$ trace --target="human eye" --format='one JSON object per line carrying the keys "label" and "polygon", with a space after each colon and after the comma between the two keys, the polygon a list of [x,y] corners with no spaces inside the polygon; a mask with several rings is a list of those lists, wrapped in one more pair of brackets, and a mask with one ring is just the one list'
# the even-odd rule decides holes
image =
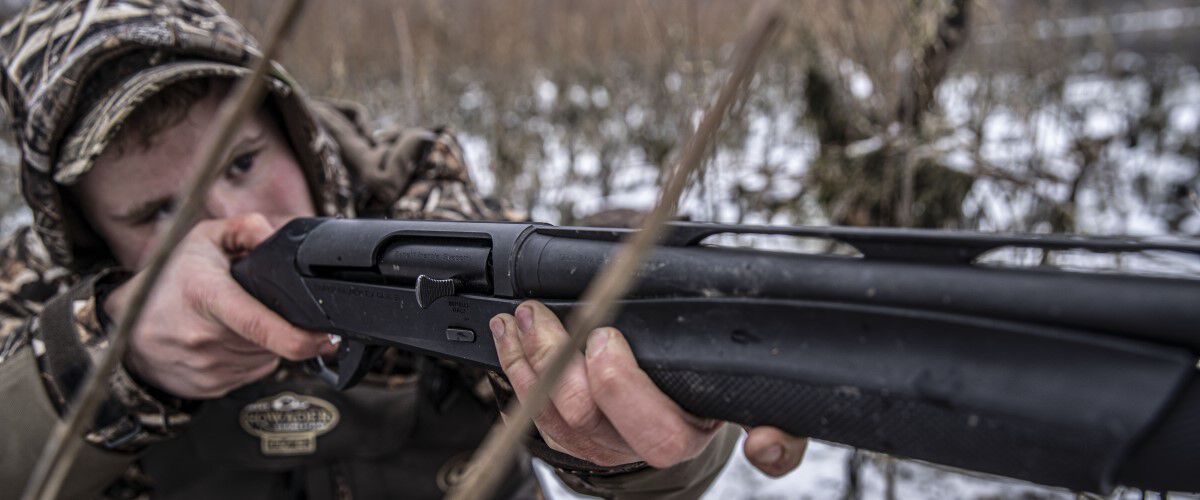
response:
{"label": "human eye", "polygon": [[237,178],[246,174],[254,167],[258,152],[254,151],[236,156],[230,164],[226,171],[226,176],[230,178]]}

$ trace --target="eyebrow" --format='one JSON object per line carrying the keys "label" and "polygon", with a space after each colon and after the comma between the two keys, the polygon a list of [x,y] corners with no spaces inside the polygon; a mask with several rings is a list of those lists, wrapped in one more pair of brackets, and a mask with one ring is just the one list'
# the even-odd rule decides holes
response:
{"label": "eyebrow", "polygon": [[226,153],[222,159],[223,163],[227,163],[240,154],[239,151],[249,147],[253,147],[258,145],[265,141],[267,136],[267,131],[260,126],[253,134],[249,134],[238,137]]}
{"label": "eyebrow", "polygon": [[264,140],[267,136],[267,132],[263,127],[259,127],[255,133],[246,135],[237,140],[237,141],[231,149],[230,147],[230,151],[234,151],[245,145],[258,143]]}
{"label": "eyebrow", "polygon": [[[132,222],[141,220],[161,207],[174,201],[174,196],[167,195],[153,198],[139,203],[130,209],[119,212],[112,217],[120,222]],[[223,160],[226,164],[238,155],[237,151],[248,146],[253,146],[264,141],[267,135],[267,131],[261,128],[255,134],[240,137]]]}

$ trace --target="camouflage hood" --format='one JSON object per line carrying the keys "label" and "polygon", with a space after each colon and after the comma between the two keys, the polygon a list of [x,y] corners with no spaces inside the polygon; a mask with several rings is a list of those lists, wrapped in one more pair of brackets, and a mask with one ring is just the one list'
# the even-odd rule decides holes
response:
{"label": "camouflage hood", "polygon": [[[165,87],[191,77],[240,77],[260,54],[254,39],[213,0],[33,0],[30,7],[0,28],[0,87],[21,152],[22,192],[33,213],[34,227],[55,262],[80,272],[109,257],[106,249],[77,212],[63,188],[84,175],[119,131],[122,122],[142,101]],[[302,91],[278,64],[274,65],[270,81],[270,95],[283,120],[285,130],[306,175],[318,213],[353,215],[346,189],[346,175],[335,143],[317,123]]]}

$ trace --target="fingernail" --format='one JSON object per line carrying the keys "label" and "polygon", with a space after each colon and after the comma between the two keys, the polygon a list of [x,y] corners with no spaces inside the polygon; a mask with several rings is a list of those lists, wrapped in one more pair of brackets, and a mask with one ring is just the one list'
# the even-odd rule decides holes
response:
{"label": "fingernail", "polygon": [[591,332],[587,341],[586,354],[587,358],[592,358],[601,354],[607,346],[608,340],[610,335],[606,329],[601,328]]}
{"label": "fingernail", "polygon": [[760,452],[758,456],[758,461],[765,464],[774,464],[782,458],[784,449],[780,444],[775,444]]}
{"label": "fingernail", "polygon": [[327,355],[336,353],[340,347],[338,345],[330,343],[322,343],[319,349],[319,353],[322,355]]}
{"label": "fingernail", "polygon": [[527,335],[533,331],[533,316],[534,314],[530,306],[522,305],[516,309],[515,316],[521,333]]}
{"label": "fingernail", "polygon": [[319,347],[319,353],[322,355],[334,354],[338,351],[342,338],[338,335],[328,333],[326,342],[322,342]]}
{"label": "fingernail", "polygon": [[499,339],[503,337],[505,333],[505,326],[503,320],[497,316],[492,318],[489,323],[489,327],[493,335],[494,339]]}

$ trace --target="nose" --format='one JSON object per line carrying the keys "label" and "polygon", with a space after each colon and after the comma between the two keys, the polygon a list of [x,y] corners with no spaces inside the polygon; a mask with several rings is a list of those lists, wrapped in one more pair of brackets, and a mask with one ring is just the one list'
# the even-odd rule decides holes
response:
{"label": "nose", "polygon": [[211,188],[205,200],[204,208],[205,216],[211,219],[222,219],[244,214],[254,211],[254,200],[224,188],[219,183]]}

